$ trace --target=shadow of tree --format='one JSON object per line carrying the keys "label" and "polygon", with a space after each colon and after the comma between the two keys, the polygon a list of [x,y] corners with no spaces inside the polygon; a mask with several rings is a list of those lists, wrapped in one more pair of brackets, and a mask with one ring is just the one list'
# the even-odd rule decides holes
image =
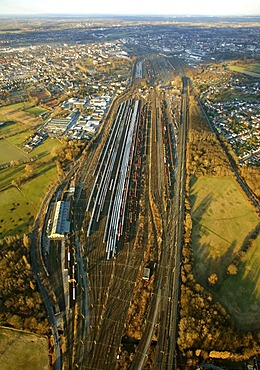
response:
{"label": "shadow of tree", "polygon": [[[231,239],[225,231],[225,223],[221,232],[214,230],[214,221],[212,224],[206,224],[202,221],[205,215],[209,210],[213,201],[213,193],[208,193],[198,205],[197,192],[192,192],[189,199],[191,204],[193,228],[192,229],[192,245],[194,257],[194,264],[193,269],[196,280],[203,286],[213,294],[214,298],[220,302],[225,307],[232,317],[232,319],[240,329],[247,330],[255,330],[260,328],[260,288],[260,274],[258,252],[257,245],[259,238],[260,224],[258,223],[246,236],[242,242],[234,234]],[[218,276],[218,280],[215,286],[211,287],[208,282],[208,277],[215,272]],[[233,275],[227,274],[227,268],[233,262],[238,268],[237,274]],[[212,244],[202,237],[212,234],[217,237]],[[194,177],[190,182],[192,187],[198,180]],[[228,220],[222,222],[230,222]],[[219,244],[215,242],[218,240]]]}
{"label": "shadow of tree", "polygon": [[[260,272],[258,260],[255,256],[255,252],[258,246],[256,240],[253,246],[248,249],[243,261],[239,263],[237,275],[228,275],[227,268],[234,260],[245,247],[251,238],[259,227],[257,225],[247,236],[241,248],[237,252],[237,242],[233,241],[227,249],[224,255],[219,257],[210,255],[211,246],[205,243],[201,244],[198,243],[196,248],[200,259],[195,260],[194,271],[194,275],[197,281],[208,290],[212,292],[214,296],[227,310],[238,327],[243,330],[256,330],[260,328],[260,292],[259,288],[260,282]],[[210,287],[207,279],[213,273],[218,274],[218,282],[214,287]]]}

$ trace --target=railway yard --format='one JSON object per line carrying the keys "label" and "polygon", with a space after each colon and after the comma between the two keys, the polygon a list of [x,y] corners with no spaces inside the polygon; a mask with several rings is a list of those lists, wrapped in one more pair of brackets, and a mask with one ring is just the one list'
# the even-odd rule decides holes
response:
{"label": "railway yard", "polygon": [[[40,246],[45,275],[53,291],[53,307],[60,336],[61,365],[55,367],[74,369],[136,369],[149,368],[160,369],[173,368],[176,360],[176,342],[182,226],[184,198],[185,155],[187,96],[187,80],[184,76],[180,63],[168,59],[163,56],[156,56],[136,62],[131,89],[113,103],[113,107],[97,138],[88,146],[87,150],[65,181],[52,197],[46,212]],[[54,211],[54,203],[61,200],[67,202],[68,213],[64,217],[70,220],[70,232],[59,238],[49,238],[50,220]],[[178,76],[182,75],[182,88],[177,89],[166,83]],[[144,276],[145,268],[148,275]]]}
{"label": "railway yard", "polygon": [[[45,336],[46,368],[57,370],[101,370],[248,369],[258,370],[260,357],[259,310],[260,282],[259,267],[259,128],[260,108],[259,17],[255,15],[230,17],[128,15],[94,16],[79,14],[36,17],[11,17],[3,15],[0,39],[0,89],[2,162],[1,194],[3,215],[1,220],[3,282],[0,303],[1,324],[11,329],[30,331]],[[3,338],[1,366],[20,368],[38,361],[37,354],[20,356],[18,337],[14,340]]]}

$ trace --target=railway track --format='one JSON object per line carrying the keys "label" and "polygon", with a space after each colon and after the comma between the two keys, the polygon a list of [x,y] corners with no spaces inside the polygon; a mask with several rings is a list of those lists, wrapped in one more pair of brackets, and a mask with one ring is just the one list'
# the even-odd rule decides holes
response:
{"label": "railway track", "polygon": [[[159,369],[173,368],[176,339],[176,301],[176,290],[179,270],[175,273],[180,258],[176,255],[177,245],[181,244],[181,233],[179,213],[182,198],[180,185],[176,186],[179,202],[174,203],[172,189],[175,172],[175,163],[172,124],[168,118],[169,113],[165,96],[160,88],[147,90],[147,98],[141,97],[139,93],[131,91],[131,97],[125,95],[115,107],[116,112],[107,123],[103,125],[101,134],[91,144],[71,173],[75,177],[76,185],[73,213],[73,234],[70,242],[74,245],[77,264],[75,291],[75,304],[70,312],[67,338],[69,342],[64,362],[71,369],[98,369],[103,370],[120,368],[118,358],[122,352],[122,338],[127,332],[126,324],[135,292],[136,284],[142,280],[142,271],[151,257],[155,259],[153,293],[146,301],[147,309],[142,325],[141,339],[137,341],[132,369],[142,369],[145,365],[153,337],[157,343],[154,350],[154,368]],[[171,64],[165,57],[152,58],[151,63],[140,63],[138,75],[142,76],[144,67],[151,80],[161,77],[165,81],[174,74]],[[156,70],[167,69],[160,76],[156,76]],[[184,181],[180,174],[179,181]]]}

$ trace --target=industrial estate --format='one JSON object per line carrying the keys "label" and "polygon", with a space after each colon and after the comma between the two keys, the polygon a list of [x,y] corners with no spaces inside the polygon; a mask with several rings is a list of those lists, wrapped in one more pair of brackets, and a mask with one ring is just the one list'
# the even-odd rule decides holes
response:
{"label": "industrial estate", "polygon": [[[157,18],[55,18],[21,19],[18,24],[14,19],[3,18],[0,28],[0,90],[1,214],[0,227],[1,243],[0,266],[3,272],[0,299],[3,369],[151,369],[260,369],[260,279],[259,275],[260,257],[259,213],[260,181],[260,72],[259,19]],[[25,358],[17,352],[17,367],[14,355],[18,349],[17,340],[8,334],[8,329],[35,332],[41,339],[46,338],[46,358]]]}

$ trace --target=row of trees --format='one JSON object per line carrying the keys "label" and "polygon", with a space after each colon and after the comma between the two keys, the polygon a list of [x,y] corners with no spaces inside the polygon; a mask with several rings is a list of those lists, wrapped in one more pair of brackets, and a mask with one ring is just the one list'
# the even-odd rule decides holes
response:
{"label": "row of trees", "polygon": [[18,329],[29,330],[41,334],[46,334],[49,330],[49,325],[44,305],[40,294],[37,290],[36,282],[34,278],[30,262],[29,247],[30,249],[30,240],[26,234],[24,237],[15,236],[15,237],[10,236],[5,238],[0,241],[0,268],[1,272],[0,287],[0,324],[8,326]]}
{"label": "row of trees", "polygon": [[[260,349],[260,332],[239,332],[232,323],[225,309],[219,302],[215,302],[212,294],[205,290],[196,280],[193,274],[193,263],[194,265],[193,251],[191,245],[192,220],[189,212],[190,208],[187,200],[186,215],[184,227],[185,229],[185,234],[183,250],[183,263],[181,271],[181,284],[180,315],[178,345],[181,352],[187,359],[187,367],[196,365],[200,362],[212,357],[212,351],[217,351],[217,358],[227,358],[236,361],[247,360],[258,353]],[[219,277],[215,274],[211,274],[208,280],[209,287],[216,284]],[[233,273],[235,265],[231,264],[228,268],[228,273]]]}
{"label": "row of trees", "polygon": [[66,170],[67,167],[70,163],[75,161],[83,150],[85,146],[85,143],[79,140],[75,140],[69,141],[65,139],[61,140],[61,147],[56,147],[52,150],[51,155],[55,160],[58,176],[62,176]]}
{"label": "row of trees", "polygon": [[[1,272],[0,287],[0,324],[20,329],[29,330],[41,334],[45,334],[49,332],[49,324],[43,302],[35,281],[30,263],[30,238],[25,234],[23,237],[19,236],[8,236],[0,241],[0,268]],[[59,175],[63,174],[66,170],[69,164],[77,158],[85,146],[83,142],[62,140],[60,147],[54,149],[51,154],[57,165]],[[30,160],[25,166],[22,174],[19,178],[13,181],[11,184],[19,189],[22,184],[37,175],[37,165],[34,160]],[[20,165],[20,163],[11,163],[14,167]]]}
{"label": "row of trees", "polygon": [[[234,84],[234,79],[238,79],[236,75],[235,78],[233,72],[226,70],[226,64],[223,63],[223,65],[215,64],[217,65],[210,65],[202,67],[196,71],[190,69],[189,74],[193,79],[195,85],[199,93],[204,94],[208,87],[213,85],[213,84],[221,86],[225,83],[230,83]],[[238,159],[231,146],[223,135],[219,135],[219,138],[225,148],[225,150],[232,159],[237,166],[239,172],[256,197],[260,200],[260,166],[245,165],[241,167],[238,163]],[[248,142],[244,145],[257,146],[257,139],[256,135],[252,137],[253,142]],[[247,77],[240,75],[239,79],[245,79],[247,85],[250,85],[250,81]],[[234,64],[239,63],[239,65],[246,65],[247,62],[239,60],[238,62],[234,61],[231,63]],[[205,128],[204,120],[197,115],[202,125]],[[217,99],[217,95],[215,91],[215,94],[210,98]],[[225,71],[224,75],[219,73],[220,69],[221,70]],[[191,104],[193,104],[194,97],[191,97]],[[223,98],[223,91],[221,95]],[[228,94],[228,98],[231,96]],[[197,128],[199,126],[196,124]],[[237,124],[239,125],[239,121]]]}
{"label": "row of trees", "polygon": [[240,167],[239,170],[240,174],[253,192],[259,201],[260,201],[260,167],[252,166],[243,166],[245,167]]}
{"label": "row of trees", "polygon": [[[215,301],[213,295],[209,292],[211,287],[218,284],[219,277],[216,273],[212,273],[208,278],[208,287],[202,287],[196,280],[193,273],[194,267],[194,259],[191,238],[193,224],[191,214],[191,207],[188,196],[185,202],[184,240],[183,251],[183,262],[181,270],[181,283],[180,316],[178,341],[178,345],[181,352],[187,359],[186,363],[188,368],[197,364],[210,358],[227,359],[238,361],[246,360],[260,352],[260,332],[241,332],[236,329],[225,309],[220,303]],[[217,176],[230,175],[229,163],[222,148],[219,144],[215,136],[207,127],[204,119],[199,120],[199,113],[195,105],[190,117],[191,127],[189,138],[188,155],[188,162],[186,190],[189,194],[189,187],[191,176],[199,177],[204,175]],[[244,244],[242,250],[233,259],[227,268],[227,274],[236,274],[239,265],[245,257],[245,253],[250,246],[259,231],[260,230],[254,230]],[[221,167],[219,171],[214,166]]]}

